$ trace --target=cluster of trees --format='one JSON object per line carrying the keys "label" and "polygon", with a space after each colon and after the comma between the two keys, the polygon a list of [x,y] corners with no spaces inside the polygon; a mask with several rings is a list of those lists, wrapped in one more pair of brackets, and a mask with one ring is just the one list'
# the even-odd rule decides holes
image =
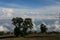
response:
{"label": "cluster of trees", "polygon": [[15,26],[14,31],[14,33],[16,36],[20,36],[18,35],[23,36],[27,34],[27,29],[29,28],[30,29],[34,28],[31,26],[33,26],[31,18],[26,18],[24,19],[20,17],[15,17],[17,18],[13,18],[12,21],[13,25]]}
{"label": "cluster of trees", "polygon": [[[30,31],[33,27],[32,19],[30,18],[26,18],[24,19],[20,17],[17,17],[12,19],[12,24],[15,26],[14,31],[15,36],[20,36],[18,35],[23,36],[27,35],[27,30],[29,27]],[[42,33],[46,32],[46,28],[47,29],[45,25],[43,24],[41,24],[40,29],[41,29],[41,33]],[[28,32],[31,33],[31,32],[32,31]]]}

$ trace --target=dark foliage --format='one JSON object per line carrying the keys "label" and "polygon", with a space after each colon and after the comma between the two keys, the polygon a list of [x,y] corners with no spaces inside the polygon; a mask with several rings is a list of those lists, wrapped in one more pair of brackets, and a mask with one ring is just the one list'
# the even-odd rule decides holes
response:
{"label": "dark foliage", "polygon": [[[17,18],[13,18],[12,21],[13,25],[15,26],[14,30],[14,34],[17,36],[21,35],[19,36],[25,36],[27,34],[27,30],[28,28],[32,29],[33,28],[32,25],[33,27],[32,20],[31,18],[25,18],[24,22],[22,18],[15,17]],[[22,27],[22,31],[21,29]]]}
{"label": "dark foliage", "polygon": [[14,34],[17,36],[15,37],[19,36],[20,32],[20,29],[17,27],[14,28]]}
{"label": "dark foliage", "polygon": [[23,19],[21,18],[15,17],[17,18],[13,18],[12,21],[13,25],[15,26],[14,30],[14,34],[17,36],[19,36],[21,34],[21,30],[20,30],[22,26],[21,23],[22,25]]}
{"label": "dark foliage", "polygon": [[40,30],[41,28],[41,33],[46,33],[47,27],[46,29],[46,25],[42,24],[41,24],[40,28],[41,26]]}
{"label": "dark foliage", "polygon": [[33,27],[32,20],[31,18],[25,18],[24,24],[23,22],[24,27],[23,32],[24,30],[25,34],[28,28],[32,29],[33,28],[32,25]]}

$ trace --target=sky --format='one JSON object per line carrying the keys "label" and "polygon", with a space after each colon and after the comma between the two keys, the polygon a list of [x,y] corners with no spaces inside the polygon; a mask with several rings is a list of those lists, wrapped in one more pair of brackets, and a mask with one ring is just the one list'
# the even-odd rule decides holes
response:
{"label": "sky", "polygon": [[33,19],[58,19],[60,11],[60,0],[0,0],[0,19],[7,19],[15,17],[20,17],[24,18],[29,17]]}
{"label": "sky", "polygon": [[[50,19],[59,19],[60,14],[59,16],[60,10],[60,0],[0,0],[0,19],[10,19],[14,17],[20,17],[25,18],[29,17],[27,18],[32,18],[33,22],[36,18],[37,20]],[[55,26],[59,28],[55,29],[60,31],[60,28],[59,27],[60,25],[58,25],[53,24],[51,25],[46,26],[52,28],[51,26],[54,25],[53,27],[55,27]],[[0,29],[3,30],[3,27],[1,25]],[[60,21],[55,22],[58,24],[59,22]],[[45,23],[45,22],[44,21],[44,23]],[[8,24],[8,23],[7,22],[7,24]],[[40,26],[40,25],[39,24],[39,26]],[[34,29],[35,29],[35,28],[34,27]],[[38,28],[37,27],[37,29],[38,29]],[[51,30],[51,29],[50,28],[50,30]]]}

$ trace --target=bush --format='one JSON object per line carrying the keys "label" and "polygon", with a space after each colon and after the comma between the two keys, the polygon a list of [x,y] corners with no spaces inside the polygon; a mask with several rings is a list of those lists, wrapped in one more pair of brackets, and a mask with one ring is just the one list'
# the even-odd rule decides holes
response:
{"label": "bush", "polygon": [[6,34],[4,32],[0,32],[0,35]]}

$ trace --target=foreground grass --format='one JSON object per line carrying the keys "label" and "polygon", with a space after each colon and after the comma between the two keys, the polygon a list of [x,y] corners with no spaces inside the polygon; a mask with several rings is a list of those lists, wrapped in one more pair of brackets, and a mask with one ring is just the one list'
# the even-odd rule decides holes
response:
{"label": "foreground grass", "polygon": [[0,40],[60,40],[60,35],[54,34],[30,34],[24,37],[16,37],[13,35],[4,35],[0,37]]}

